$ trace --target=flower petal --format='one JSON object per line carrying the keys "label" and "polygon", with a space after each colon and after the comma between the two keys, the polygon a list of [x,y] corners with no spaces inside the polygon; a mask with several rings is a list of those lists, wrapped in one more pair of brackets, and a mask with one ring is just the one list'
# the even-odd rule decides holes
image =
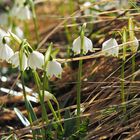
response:
{"label": "flower petal", "polygon": [[81,40],[79,36],[78,38],[77,38],[74,40],[72,49],[75,54],[76,56],[76,54],[80,54],[81,46]]}
{"label": "flower petal", "polygon": [[92,51],[93,45],[92,46],[92,41],[86,37],[84,37],[84,45],[83,50],[85,53],[85,55],[88,51]]}
{"label": "flower petal", "polygon": [[10,56],[11,58],[14,54],[13,50],[6,44],[3,44],[0,48],[0,58],[3,62],[5,59],[8,63]]}
{"label": "flower petal", "polygon": [[[13,66],[15,67],[19,67],[20,63],[18,62],[20,62],[19,57],[19,51],[16,51],[18,52],[14,52],[16,53],[9,59]],[[23,53],[22,60],[22,68],[24,71],[27,67],[27,58],[25,54],[26,53]]]}
{"label": "flower petal", "polygon": [[15,52],[15,53],[10,59],[11,64],[12,62],[13,67],[18,67],[19,65],[19,52]]}
{"label": "flower petal", "polygon": [[28,66],[33,69],[36,70],[36,68],[42,69],[42,67],[44,64],[44,55],[37,51],[33,51],[29,56],[28,61]]}
{"label": "flower petal", "polygon": [[109,56],[110,55],[118,57],[119,51],[119,49],[117,41],[113,38],[110,39],[106,41],[102,44],[102,50],[105,55]]}
{"label": "flower petal", "polygon": [[[92,51],[93,45],[92,46],[92,41],[86,37],[84,35],[84,40],[83,49],[83,53],[86,54],[87,54],[88,51]],[[74,51],[75,55],[78,54],[80,54],[81,48],[81,37],[80,36],[74,40],[72,50]]]}
{"label": "flower petal", "polygon": [[51,78],[54,76],[58,78],[61,78],[62,71],[63,71],[60,63],[54,60],[53,61],[49,61],[47,65],[47,75],[50,79]]}
{"label": "flower petal", "polygon": [[130,43],[131,46],[130,47],[132,52],[136,52],[137,51],[139,46],[139,42],[137,38],[135,36],[133,41],[134,41],[131,45]]}

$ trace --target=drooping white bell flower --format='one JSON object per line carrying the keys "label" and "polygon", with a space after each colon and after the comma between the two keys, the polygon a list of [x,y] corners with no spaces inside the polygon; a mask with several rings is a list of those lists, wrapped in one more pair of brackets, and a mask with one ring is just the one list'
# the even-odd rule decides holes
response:
{"label": "drooping white bell flower", "polygon": [[110,39],[106,41],[102,44],[102,50],[105,55],[110,56],[110,55],[118,57],[119,51],[119,47],[117,41],[113,38]]}
{"label": "drooping white bell flower", "polygon": [[16,6],[16,5],[12,8],[11,12],[11,16],[15,17],[21,20],[27,20],[31,19],[31,14],[32,16],[30,9],[28,5],[24,6]]}
{"label": "drooping white bell flower", "polygon": [[42,69],[44,64],[44,55],[41,53],[37,51],[33,51],[30,55],[29,53],[28,62],[28,66],[33,69],[36,70],[37,68]]}
{"label": "drooping white bell flower", "polygon": [[2,44],[0,47],[0,60],[4,61],[5,59],[8,63],[10,57],[12,57],[14,53],[12,49],[6,44]]}
{"label": "drooping white bell flower", "polygon": [[137,52],[139,46],[139,42],[137,38],[135,36],[133,42],[134,40],[134,42],[130,44],[130,48],[132,52]]}
{"label": "drooping white bell flower", "polygon": [[20,13],[18,17],[20,20],[26,20],[27,18],[27,20],[31,19],[31,12],[29,6],[26,5],[26,6],[20,8],[20,12],[19,10]]}
{"label": "drooping white bell flower", "polygon": [[[14,68],[15,67],[19,67],[20,65],[19,51],[15,52],[15,53],[10,59],[10,61]],[[25,54],[26,53],[23,53],[22,58],[22,68],[24,71],[27,67],[27,58]]]}
{"label": "drooping white bell flower", "polygon": [[13,19],[13,17],[18,17],[17,13],[18,14],[20,10],[20,7],[16,5],[14,5],[10,11],[10,17],[11,15]]}
{"label": "drooping white bell flower", "polygon": [[58,78],[61,78],[61,75],[63,70],[60,63],[54,60],[50,61],[49,61],[47,65],[47,75],[50,79],[51,78],[54,76]]}
{"label": "drooping white bell flower", "polygon": [[[92,51],[93,49],[93,45],[91,40],[84,36],[83,45],[83,54],[85,54],[89,51]],[[72,49],[75,54],[76,56],[76,54],[80,54],[81,50],[81,46],[82,48],[81,43],[81,37],[80,36],[73,41],[73,45]]]}

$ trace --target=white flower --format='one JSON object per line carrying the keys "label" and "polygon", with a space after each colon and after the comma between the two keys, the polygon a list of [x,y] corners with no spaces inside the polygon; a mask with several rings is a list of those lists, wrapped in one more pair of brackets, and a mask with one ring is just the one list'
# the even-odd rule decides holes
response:
{"label": "white flower", "polygon": [[[16,52],[15,53],[10,59],[11,64],[12,62],[13,67],[19,67],[20,63],[19,56],[19,52],[18,51]],[[22,68],[24,71],[27,67],[27,58],[25,54],[26,53],[23,53],[22,58]]]}
{"label": "white flower", "polygon": [[47,75],[50,79],[51,78],[54,76],[58,77],[56,78],[61,78],[62,71],[63,71],[60,63],[54,60],[50,61],[49,61],[47,65]]}
{"label": "white flower", "polygon": [[131,44],[130,45],[131,50],[132,52],[136,52],[137,51],[139,46],[139,42],[137,38],[135,36],[133,41],[135,41]]}
{"label": "white flower", "polygon": [[19,12],[20,12],[18,17],[20,18],[18,19],[24,20],[29,19],[27,20],[31,19],[31,10],[30,12],[29,6],[24,6],[26,7],[21,7]]}
{"label": "white flower", "polygon": [[10,16],[14,17],[18,17],[20,9],[20,7],[16,5],[14,5],[11,10],[10,12]]}
{"label": "white flower", "polygon": [[31,12],[29,6],[25,5],[27,6],[16,6],[16,5],[12,8],[11,12],[11,16],[13,16],[21,20],[27,20],[31,19]]}
{"label": "white flower", "polygon": [[44,64],[44,55],[37,51],[34,51],[29,55],[28,60],[28,66],[33,69],[36,70],[36,68],[42,69],[42,67]]}
{"label": "white flower", "polygon": [[110,39],[106,41],[102,44],[102,50],[105,55],[109,56],[110,55],[118,57],[119,51],[119,47],[117,41],[113,38]]}
{"label": "white flower", "polygon": [[[83,44],[84,42],[83,47],[83,52],[85,55],[88,51],[92,51],[93,49],[92,41],[86,37],[84,35],[84,37]],[[72,50],[73,50],[75,54],[80,54],[81,50],[81,37],[80,36],[74,40]]]}
{"label": "white flower", "polygon": [[14,54],[13,50],[6,44],[2,44],[0,47],[0,60],[4,61],[5,59],[8,63],[10,57]]}

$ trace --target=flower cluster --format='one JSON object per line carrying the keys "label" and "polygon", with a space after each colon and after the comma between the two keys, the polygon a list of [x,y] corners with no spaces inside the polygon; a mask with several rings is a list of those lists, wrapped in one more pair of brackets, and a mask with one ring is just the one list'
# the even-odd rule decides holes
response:
{"label": "flower cluster", "polygon": [[1,27],[2,27],[16,34],[19,38],[23,39],[24,37],[24,33],[20,27],[16,25],[18,24],[17,23],[16,20],[25,21],[30,20],[33,16],[33,14],[31,10],[32,9],[31,6],[30,2],[25,0],[14,0],[14,4],[13,2],[12,7],[11,6],[5,9],[5,11],[1,12],[0,15],[0,20],[1,18],[0,23]]}
{"label": "flower cluster", "polygon": [[11,37],[18,41],[18,43],[23,42],[18,40],[21,40],[15,35],[16,34],[10,33],[9,34],[2,30],[0,30],[0,60],[3,61],[7,61],[7,62],[12,64],[14,68],[15,67],[20,67],[21,70],[25,70],[29,67],[34,70],[39,69],[46,70],[47,74],[48,77],[51,78],[54,76],[60,78],[62,73],[62,68],[60,63],[55,60],[48,61],[47,66],[47,68],[44,68],[45,63],[45,59],[43,54],[38,51],[34,50],[31,50],[33,51],[27,53],[27,51],[23,50],[21,54],[20,50],[15,52],[14,52],[9,45],[5,42],[3,42],[3,38],[6,36],[10,38]]}
{"label": "flower cluster", "polygon": [[25,1],[27,0],[15,0],[13,6],[11,8],[9,7],[8,11],[7,11],[0,13],[0,19],[3,19],[1,20],[0,21],[0,25],[5,26],[9,26],[9,16],[13,21],[11,22],[14,22],[15,18],[23,21],[24,20],[30,20],[32,17],[32,13],[30,9],[29,3],[27,2]]}
{"label": "flower cluster", "polygon": [[[105,41],[102,45],[102,53],[106,56],[111,56],[118,57],[119,55],[119,46],[115,38],[110,38],[109,40]],[[83,54],[87,54],[89,50],[90,51],[92,52],[93,50],[93,46],[92,41],[88,38],[84,36],[83,41]],[[80,54],[81,50],[81,38],[80,36],[73,41],[73,45],[72,49],[75,55]],[[135,36],[134,39],[130,45],[134,46],[133,47],[133,49],[131,46],[131,51],[132,49],[136,52],[139,46],[139,42]]]}
{"label": "flower cluster", "polygon": [[[15,67],[20,67],[21,70],[25,70],[29,67],[34,70],[39,69],[45,70],[48,77],[51,78],[54,76],[60,78],[61,78],[62,70],[61,64],[55,60],[49,60],[46,66],[45,57],[42,53],[38,52],[40,51],[33,50],[29,51],[28,49],[23,51],[21,54],[20,51],[21,50],[14,52],[8,44],[10,44],[10,38],[14,38],[20,45],[22,41],[22,40],[14,34],[12,32],[6,33],[4,30],[0,29],[0,60],[2,61],[6,60],[9,64],[10,63]],[[72,49],[75,55],[82,53],[85,54],[89,53],[87,52],[89,51],[93,52],[93,45],[91,40],[85,36],[83,36],[83,40],[82,41],[81,36],[80,36],[74,40]],[[119,46],[117,42],[114,38],[111,38],[103,43],[102,46],[102,52],[105,53],[103,54],[108,56],[111,55],[117,57],[118,57],[119,53]],[[133,43],[132,41],[133,48],[137,51],[139,44],[139,43],[136,37],[135,36]],[[80,44],[83,42],[83,45]],[[22,53],[22,59],[21,56],[20,56]]]}

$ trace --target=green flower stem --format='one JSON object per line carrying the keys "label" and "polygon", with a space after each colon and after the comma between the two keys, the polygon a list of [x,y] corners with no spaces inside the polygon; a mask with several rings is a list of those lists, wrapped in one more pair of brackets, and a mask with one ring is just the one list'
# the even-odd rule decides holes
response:
{"label": "green flower stem", "polygon": [[38,27],[36,14],[35,10],[35,6],[33,0],[29,0],[29,1],[31,8],[33,16],[33,20],[35,28],[35,32],[37,41],[37,45],[39,42],[39,38]]}
{"label": "green flower stem", "polygon": [[122,80],[121,81],[121,97],[123,106],[123,110],[124,114],[126,111],[125,98],[125,91],[124,87],[125,85],[124,80],[125,76],[124,75],[125,61],[122,61],[121,75]]}
{"label": "green flower stem", "polygon": [[62,122],[59,122],[60,121],[59,118],[56,113],[50,101],[51,100],[47,100],[48,105],[50,109],[51,110],[54,117],[56,121],[58,121],[60,126],[62,133],[64,131],[63,127],[61,123]]}
{"label": "green flower stem", "polygon": [[[25,88],[24,84],[25,86],[24,81],[24,72],[23,71],[19,71],[21,72],[21,79],[22,83],[23,93],[25,101],[25,105],[27,110],[28,117],[31,127],[33,124],[33,122],[37,120],[37,117],[30,102],[31,101],[28,101],[26,94]],[[33,136],[33,140],[34,138],[36,140],[36,135],[42,135],[43,133],[43,129],[35,131],[32,131]],[[38,140],[43,140],[43,138],[41,138]]]}
{"label": "green flower stem", "polygon": [[[28,101],[26,94],[25,88],[24,84],[25,86],[24,79],[24,71],[22,65],[22,58],[24,50],[24,45],[25,47],[26,40],[23,40],[21,44],[20,45],[20,54],[19,52],[20,67],[21,79],[23,91],[23,95],[25,100],[25,104],[27,111],[29,121],[31,126],[33,125],[33,122],[37,120],[37,117],[30,102],[31,101]],[[39,135],[41,134],[41,131],[32,131],[33,137],[35,139],[37,138],[34,136]]]}
{"label": "green flower stem", "polygon": [[[23,40],[22,44],[21,42],[21,47],[19,55],[20,61],[20,66],[21,80],[23,92],[24,100],[25,100],[25,104],[27,111],[29,121],[31,126],[32,126],[32,124],[34,120],[33,116],[34,117],[35,117],[36,120],[37,118],[33,110],[33,106],[32,108],[31,103],[30,105],[26,95],[25,87],[24,84],[25,86],[24,79],[24,72],[22,66],[22,56],[24,48],[24,45],[25,41]],[[32,131],[32,133],[35,140],[35,131]]]}
{"label": "green flower stem", "polygon": [[37,85],[39,97],[40,102],[42,110],[42,118],[44,122],[45,120],[47,125],[49,123],[48,119],[48,115],[47,114],[45,105],[43,96],[42,95],[41,90],[41,86],[39,77],[36,71],[34,69],[33,71],[34,77],[36,85]]}
{"label": "green flower stem", "polygon": [[[48,105],[56,121],[59,121],[60,119],[59,106],[58,102],[57,101],[56,99],[55,101],[57,105],[58,111],[58,117],[57,115],[50,101],[51,100],[47,100]],[[44,102],[44,95],[46,87],[46,82],[47,84],[47,88],[49,91],[49,86],[48,81],[49,83],[47,76],[46,75],[46,71],[44,71],[43,85],[42,99]],[[61,123],[59,123],[59,124],[61,128],[62,132],[64,131]]]}
{"label": "green flower stem", "polygon": [[[81,60],[79,60],[78,74],[77,87],[77,118],[78,116],[77,121],[77,126],[79,129],[80,123],[80,117],[79,119],[80,115],[80,110],[81,96],[81,85],[82,85],[81,81],[82,73],[82,65],[83,61]],[[82,56],[82,52],[81,55],[79,56]]]}
{"label": "green flower stem", "polygon": [[[58,113],[58,117],[57,115],[50,101],[51,100],[47,100],[48,105],[49,107],[52,112],[55,119],[57,121],[61,120],[61,117],[59,109],[60,111],[59,106],[59,105],[56,99],[54,99],[54,100],[57,105]],[[44,93],[46,88],[46,86],[49,91],[49,86],[48,81],[49,83],[47,76],[46,75],[46,71],[44,71],[43,85],[42,99],[44,102]],[[59,124],[61,128],[62,132],[64,131],[62,126],[60,122]],[[47,87],[46,85],[47,82]]]}
{"label": "green flower stem", "polygon": [[[29,121],[31,126],[32,126],[33,122],[31,115],[29,109],[30,111],[29,106],[29,105],[27,101],[26,93],[24,85],[25,85],[24,82],[24,73],[25,72],[21,71],[21,78],[23,91],[24,101],[25,99],[25,104],[27,111]],[[33,130],[32,132],[34,140],[35,138],[35,134]]]}
{"label": "green flower stem", "polygon": [[[35,28],[35,32],[37,41],[37,44],[39,44],[39,38],[38,27],[37,20],[35,12],[35,10],[33,10],[33,19]],[[33,9],[34,9],[34,8],[33,7]]]}
{"label": "green flower stem", "polygon": [[[41,104],[42,112],[42,119],[46,121],[47,125],[48,123],[48,118],[46,110],[43,96],[44,96],[42,92],[41,94],[41,83],[38,75],[36,71],[34,70],[33,72],[35,80],[36,83],[38,88],[39,98]],[[47,101],[48,105],[53,114],[53,115],[57,122],[58,120],[59,122],[59,118],[58,118],[56,113],[50,101],[48,99]],[[59,123],[60,126],[62,131],[64,131],[61,123]]]}
{"label": "green flower stem", "polygon": [[[81,96],[81,89],[82,81],[81,83],[82,71],[82,66],[83,60],[81,60],[83,59],[79,60],[78,72],[77,87],[77,129],[79,129],[80,125],[80,110]],[[83,25],[80,36],[81,38],[81,48],[80,57],[84,56],[83,55],[83,51],[84,39],[84,30],[85,26]]]}
{"label": "green flower stem", "polygon": [[49,81],[46,74],[46,71],[44,71],[43,82],[43,88],[42,97],[44,100],[44,94],[45,90],[50,91],[49,85]]}
{"label": "green flower stem", "polygon": [[[129,33],[130,41],[134,41],[135,37],[135,33],[134,30],[135,26],[134,25],[132,17],[131,19],[130,17],[128,23]],[[131,49],[133,57],[132,58],[132,75],[135,71],[135,55],[136,49],[135,51],[135,47],[132,43]],[[132,79],[133,82],[135,78],[135,77],[133,74]]]}
{"label": "green flower stem", "polygon": [[[45,57],[44,62],[45,60],[44,69],[43,84],[43,92],[42,93],[43,99],[44,101],[44,96],[45,90],[50,91],[49,86],[49,82],[46,72],[48,62],[51,58],[52,47],[53,45],[54,44],[50,43],[48,48],[45,54]],[[57,115],[50,101],[51,100],[47,100],[48,105],[50,109],[51,110],[53,115],[56,120],[56,121],[60,121],[60,117],[61,119],[59,109],[59,105],[55,97],[54,98],[54,102],[56,102],[58,110],[58,117]],[[59,123],[60,127],[63,133],[63,131],[64,131],[61,123]]]}
{"label": "green flower stem", "polygon": [[[136,66],[135,59],[136,59],[134,53],[131,55],[133,55],[132,60],[132,74],[136,73],[135,72],[135,68]],[[135,76],[133,74],[132,79],[133,82]]]}
{"label": "green flower stem", "polygon": [[[131,87],[133,84],[134,79],[135,81],[135,74],[134,76],[136,65],[135,58],[136,60],[135,56],[136,58],[135,54],[137,50],[136,49],[134,43],[132,43],[130,48],[132,53],[132,57],[131,61],[132,65],[132,77],[131,82],[129,86],[129,90],[131,91]],[[135,39],[135,31],[134,33],[135,26],[132,18],[129,18],[128,24],[129,34],[129,39],[130,41],[134,41]]]}
{"label": "green flower stem", "polygon": [[29,35],[30,35],[29,30],[29,29],[28,25],[26,21],[24,21],[24,33],[26,38],[30,38]]}
{"label": "green flower stem", "polygon": [[[125,72],[125,67],[126,53],[126,45],[124,45],[123,48],[123,58],[122,62],[121,75],[121,80],[122,78],[121,83],[121,97],[123,106],[123,110],[124,114],[126,111],[125,98],[125,87],[124,89],[125,83],[124,84],[125,80],[124,77],[125,79],[124,70]],[[124,44],[128,41],[127,40],[126,28],[124,28],[123,33],[122,39]]]}
{"label": "green flower stem", "polygon": [[29,111],[29,107],[27,102],[27,98],[25,88],[24,84],[25,86],[24,81],[24,72],[22,71],[20,71],[21,75],[21,80],[22,84],[23,94],[25,100],[25,104],[27,111],[28,117],[31,125],[32,123],[33,122]]}
{"label": "green flower stem", "polygon": [[[58,113],[58,117],[57,115],[50,101],[51,100],[47,100],[48,105],[55,119],[55,120],[59,122],[61,119],[60,110],[59,112],[60,108],[59,110],[59,105],[56,99],[54,100],[57,105]],[[49,83],[47,76],[46,75],[46,71],[44,71],[43,85],[42,97],[43,103],[44,101],[44,95],[46,87],[46,83],[47,84],[47,88],[49,91],[49,87],[48,83],[49,85],[48,81]],[[62,133],[64,131],[63,127],[61,123],[59,123]]]}
{"label": "green flower stem", "polygon": [[57,105],[58,114],[59,120],[61,120],[60,107],[58,102],[56,98],[55,97],[55,102]]}
{"label": "green flower stem", "polygon": [[[57,103],[58,113],[58,117],[57,115],[50,101],[51,100],[47,100],[48,105],[56,121],[59,121],[61,119],[59,109],[59,105],[56,99],[55,98],[56,105]],[[44,71],[44,77],[43,82],[43,86],[42,99],[44,102],[44,94],[46,87],[46,82],[47,84],[47,89],[49,89],[48,80],[48,79],[46,75],[46,71]],[[60,122],[59,124],[61,128],[62,132],[64,131],[62,126]]]}

